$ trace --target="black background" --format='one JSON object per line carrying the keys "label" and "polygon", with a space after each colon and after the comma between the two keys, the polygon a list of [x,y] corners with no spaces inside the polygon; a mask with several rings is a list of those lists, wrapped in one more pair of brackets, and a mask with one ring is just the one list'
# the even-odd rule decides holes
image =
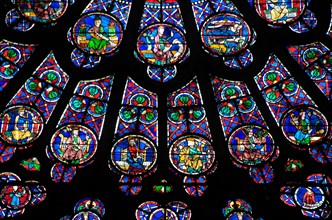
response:
{"label": "black background", "polygon": [[[221,211],[229,199],[241,198],[252,204],[254,216],[266,219],[309,219],[302,215],[300,209],[286,206],[279,198],[279,188],[289,181],[303,181],[309,174],[323,172],[331,176],[331,165],[321,165],[314,161],[307,151],[298,151],[290,146],[277,126],[255,83],[253,78],[264,66],[271,52],[275,53],[290,72],[306,91],[330,121],[332,117],[331,104],[289,54],[285,45],[304,44],[319,41],[332,49],[332,41],[327,35],[331,14],[330,0],[312,1],[308,8],[316,14],[318,21],[318,26],[308,33],[296,34],[287,27],[276,29],[269,28],[264,20],[243,0],[232,0],[244,16],[249,25],[257,31],[257,42],[250,48],[254,56],[254,62],[247,68],[240,71],[227,68],[220,59],[211,57],[203,51],[189,0],[179,0],[191,54],[188,60],[178,66],[178,73],[175,79],[163,84],[153,81],[146,75],[146,65],[137,61],[133,55],[144,4],[144,0],[133,0],[132,9],[119,54],[111,58],[103,58],[98,66],[90,70],[79,69],[72,64],[69,53],[75,48],[66,41],[67,30],[75,24],[89,0],[77,0],[58,21],[56,26],[46,28],[38,25],[27,33],[17,32],[6,26],[4,19],[7,12],[14,7],[9,0],[0,0],[0,38],[22,43],[39,44],[35,52],[5,89],[0,94],[0,109],[3,110],[8,102],[32,73],[52,50],[61,68],[70,76],[70,80],[48,124],[44,127],[44,131],[31,149],[17,152],[9,162],[0,165],[0,172],[7,171],[16,173],[24,180],[35,179],[45,185],[48,193],[45,201],[34,207],[28,207],[23,215],[15,219],[59,219],[65,215],[72,215],[74,206],[78,200],[88,196],[98,198],[105,204],[106,212],[104,219],[135,219],[134,214],[137,207],[143,202],[150,200],[163,204],[177,200],[183,201],[192,209],[192,220],[207,219],[224,219]],[[281,151],[280,157],[273,165],[276,175],[273,184],[259,185],[253,182],[246,170],[237,168],[232,164],[220,123],[211,85],[209,78],[209,74],[233,80],[241,80],[246,82],[269,127],[272,134]],[[79,80],[96,79],[110,74],[115,75],[108,111],[99,147],[92,165],[83,169],[79,169],[73,181],[68,184],[55,184],[50,177],[50,170],[53,164],[46,156],[45,147],[49,143],[64,109],[72,95]],[[159,106],[159,138],[158,159],[159,167],[156,173],[144,180],[142,192],[137,196],[127,197],[117,189],[119,176],[110,171],[107,165],[112,144],[116,121],[126,80],[128,76],[145,88],[158,94]],[[167,128],[166,118],[167,108],[167,94],[180,88],[189,82],[195,76],[197,76],[201,90],[219,166],[216,172],[208,177],[208,189],[201,198],[193,198],[186,194],[182,187],[182,180],[168,171]],[[21,160],[36,156],[42,164],[40,172],[28,172],[18,164]],[[283,166],[289,157],[303,160],[305,168],[296,173],[286,173]],[[153,185],[159,183],[161,179],[165,179],[174,186],[174,191],[166,196],[151,192]]]}

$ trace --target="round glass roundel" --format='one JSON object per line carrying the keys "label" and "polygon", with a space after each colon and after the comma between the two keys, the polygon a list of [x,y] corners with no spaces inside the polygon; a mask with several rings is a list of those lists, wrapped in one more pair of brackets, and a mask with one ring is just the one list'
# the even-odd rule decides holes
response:
{"label": "round glass roundel", "polygon": [[202,41],[205,47],[211,52],[218,55],[232,55],[236,54],[245,49],[251,40],[251,31],[248,25],[242,18],[235,14],[227,13],[220,13],[212,16],[205,21],[202,26],[200,32]]}
{"label": "round glass roundel", "polygon": [[229,151],[234,159],[241,164],[246,165],[256,165],[268,160],[273,154],[275,147],[273,139],[270,133],[265,129],[259,126],[253,125],[247,125],[240,127],[233,132],[229,138],[228,145]]}
{"label": "round glass roundel", "polygon": [[307,187],[300,187],[296,189],[294,197],[295,197],[295,200],[298,205],[305,209],[316,209],[320,207],[324,203],[325,199],[324,193],[322,189],[319,187],[314,186],[310,187],[311,186]]}
{"label": "round glass roundel", "polygon": [[60,161],[72,165],[79,165],[84,163],[90,160],[94,155],[97,149],[97,139],[95,135],[91,130],[84,126],[80,125],[73,124],[69,124],[63,127],[62,127],[56,131],[52,138],[51,145],[50,143],[52,154]]}
{"label": "round glass roundel", "polygon": [[90,211],[90,210],[102,216],[105,214],[105,210],[104,205],[99,199],[88,198],[84,198],[77,202],[74,208],[74,213],[82,211],[85,212]]}
{"label": "round glass roundel", "polygon": [[78,213],[71,219],[76,220],[88,219],[91,220],[100,220],[99,216],[96,214],[90,211],[82,211]]}
{"label": "round glass roundel", "polygon": [[279,25],[291,23],[298,19],[305,9],[306,0],[255,0],[254,5],[259,16],[266,20],[268,22],[275,25]]}
{"label": "round glass roundel", "polygon": [[187,50],[187,45],[185,37],[183,32],[178,28],[169,24],[163,23],[159,23],[148,26],[142,30],[138,38],[137,43],[137,50],[141,58],[149,64],[153,64],[158,66],[171,65],[181,61],[185,54]]}
{"label": "round glass roundel", "polygon": [[74,26],[72,30],[72,37],[75,44],[79,48],[85,52],[90,54],[97,55],[109,54],[113,52],[117,49],[121,42],[123,37],[123,29],[120,22],[114,17],[109,14],[98,12],[87,14],[80,18]]}
{"label": "round glass roundel", "polygon": [[22,16],[31,21],[43,23],[53,22],[60,18],[65,12],[69,4],[69,0],[58,0],[54,1],[50,0],[16,0],[16,4],[19,11],[22,15]]}
{"label": "round glass roundel", "polygon": [[42,117],[38,111],[28,106],[19,105],[13,106],[6,109],[0,116],[0,135],[2,139],[6,142],[10,144],[20,145],[29,144],[38,138],[41,133],[43,129],[43,125],[44,125]]}
{"label": "round glass roundel", "polygon": [[185,174],[192,175],[198,175],[203,173],[208,170],[212,166],[215,159],[215,153],[213,148],[210,142],[202,137],[194,135],[186,135],[188,136],[183,136],[176,140],[172,145],[170,149],[169,154],[170,160],[175,169]]}
{"label": "round glass roundel", "polygon": [[25,186],[15,185],[8,185],[4,187],[1,192],[1,200],[4,205],[9,208],[18,209],[22,208],[27,205],[30,201],[31,197],[31,192],[29,188]]}
{"label": "round glass roundel", "polygon": [[236,212],[231,214],[230,213],[230,217],[229,215],[226,220],[241,220],[239,219],[248,220],[254,220],[251,215],[245,212]]}
{"label": "round glass roundel", "polygon": [[127,135],[117,141],[114,145],[112,149],[111,155],[111,159],[114,166],[120,171],[125,174],[134,175],[140,175],[147,172],[152,169],[157,159],[157,151],[152,141],[145,137],[140,135]]}
{"label": "round glass roundel", "polygon": [[294,108],[286,112],[283,116],[281,123],[283,133],[286,138],[292,143],[296,145],[308,146],[320,142],[327,135],[328,129],[328,123],[326,119],[322,113],[316,109],[308,106]]}
{"label": "round glass roundel", "polygon": [[178,220],[178,218],[175,212],[174,213],[171,209],[165,208],[167,209],[163,208],[159,208],[155,210],[151,213],[149,220],[162,219]]}

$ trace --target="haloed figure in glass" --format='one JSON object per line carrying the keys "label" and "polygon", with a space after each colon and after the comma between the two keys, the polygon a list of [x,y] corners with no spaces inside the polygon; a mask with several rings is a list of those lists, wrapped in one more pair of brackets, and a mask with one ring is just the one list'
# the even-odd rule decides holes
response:
{"label": "haloed figure in glass", "polygon": [[[303,109],[301,109],[298,116],[296,116],[293,114],[291,114],[290,119],[291,122],[296,128],[297,129],[295,134],[294,137],[297,144],[306,145],[310,145],[313,134],[313,126],[317,127],[317,125],[321,125],[319,121],[310,120],[313,113],[309,111],[307,112]],[[324,131],[318,130],[315,132],[320,133],[325,132]]]}
{"label": "haloed figure in glass", "polygon": [[115,22],[111,20],[108,25],[108,33],[106,32],[104,27],[100,24],[102,24],[102,20],[97,14],[94,19],[94,26],[89,29],[88,32],[91,36],[91,38],[88,43],[87,47],[90,49],[90,53],[97,54],[97,55],[102,54],[103,54],[106,49],[107,45],[109,45],[112,47],[116,47],[118,42],[118,38],[116,34]]}
{"label": "haloed figure in glass", "polygon": [[135,138],[133,137],[128,137],[128,145],[127,158],[127,162],[129,165],[129,170],[136,172],[141,172],[145,170],[145,166],[143,164],[143,155],[141,155],[145,152],[145,148],[143,149],[139,149],[136,144]]}
{"label": "haloed figure in glass", "polygon": [[245,139],[240,140],[238,136],[234,138],[238,141],[239,145],[238,144],[239,150],[243,150],[243,160],[248,161],[252,161],[261,160],[262,157],[261,152],[262,148],[264,148],[264,144],[266,143],[266,138],[264,137],[265,135],[263,131],[258,131],[255,135],[252,128],[247,128],[246,131],[247,135],[243,138]]}
{"label": "haloed figure in glass", "polygon": [[195,139],[196,138],[187,138],[187,146],[181,146],[180,153],[179,152],[180,158],[180,162],[185,163],[185,167],[186,165],[188,170],[191,173],[201,172],[203,167],[204,160],[205,159],[200,156],[205,153],[203,147],[205,146],[203,145],[198,146],[200,145],[199,144]]}
{"label": "haloed figure in glass", "polygon": [[37,16],[46,20],[50,19],[51,17],[55,12],[54,8],[52,6],[52,1],[50,0],[45,0],[43,1],[36,1],[34,5],[34,10]]}
{"label": "haloed figure in glass", "polygon": [[73,127],[71,134],[71,136],[66,139],[65,144],[61,147],[63,147],[63,159],[67,160],[68,161],[72,161],[72,163],[79,163],[79,161],[83,158],[84,154],[87,150],[90,144],[91,139],[88,135],[86,141],[83,141],[79,134],[80,131],[78,127]]}
{"label": "haloed figure in glass", "polygon": [[29,113],[25,112],[25,110],[24,108],[20,108],[19,110],[18,108],[18,114],[15,118],[15,122],[14,129],[12,132],[12,138],[17,141],[20,140],[27,139],[27,141],[31,140],[33,138],[32,134],[28,128],[28,124],[34,123],[37,118],[36,116],[28,117],[30,116]]}
{"label": "haloed figure in glass", "polygon": [[275,0],[269,0],[268,3],[271,9],[270,11],[271,15],[271,19],[273,23],[275,23],[280,22],[285,24],[287,20],[287,16],[289,12],[287,4],[283,4],[283,1]]}
{"label": "haloed figure in glass", "polygon": [[25,188],[23,187],[13,186],[13,190],[10,194],[11,200],[12,198],[11,203],[11,205],[14,207],[19,207],[21,202],[20,201],[21,197],[25,195],[26,193]]}
{"label": "haloed figure in glass", "polygon": [[170,36],[168,37],[164,34],[165,30],[165,27],[161,25],[160,25],[157,30],[157,34],[154,39],[154,45],[153,52],[156,59],[156,62],[161,62],[157,64],[159,64],[162,65],[170,62],[170,60],[173,56],[172,52],[171,51],[172,44],[170,41],[173,36],[173,32],[170,32]]}
{"label": "haloed figure in glass", "polygon": [[14,111],[7,115],[7,118],[9,122],[9,124],[13,123],[13,126],[6,131],[5,134],[8,140],[13,143],[17,143],[22,144],[27,143],[32,140],[35,136],[34,130],[32,129],[33,125],[38,123],[38,117],[25,109],[24,107],[20,107],[22,108],[18,108],[16,112]]}

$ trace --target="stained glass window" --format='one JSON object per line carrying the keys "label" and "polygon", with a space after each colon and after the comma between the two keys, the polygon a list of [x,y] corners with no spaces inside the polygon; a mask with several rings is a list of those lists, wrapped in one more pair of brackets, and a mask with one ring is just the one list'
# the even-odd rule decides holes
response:
{"label": "stained glass window", "polygon": [[164,219],[180,220],[223,219],[235,220],[292,219],[330,219],[332,210],[332,111],[332,51],[332,1],[307,0],[57,0],[2,0],[0,4],[0,219],[51,219],[64,220],[95,219],[153,220]]}

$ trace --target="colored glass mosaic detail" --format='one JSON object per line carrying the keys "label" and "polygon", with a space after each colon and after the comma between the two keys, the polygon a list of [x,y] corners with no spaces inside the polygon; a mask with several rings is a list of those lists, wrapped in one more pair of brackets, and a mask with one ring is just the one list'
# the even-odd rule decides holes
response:
{"label": "colored glass mosaic detail", "polygon": [[27,62],[37,46],[38,45],[30,44],[21,44],[14,42],[13,42],[6,40],[2,40],[0,43],[0,92],[5,88],[10,80],[13,79],[20,69]]}
{"label": "colored glass mosaic detail", "polygon": [[8,105],[16,105],[20,104],[33,106],[43,117],[46,123],[47,123],[53,112],[57,104],[57,102],[60,98],[69,80],[69,76],[63,71],[56,60],[53,52],[51,52],[44,60],[34,72],[32,77],[29,78],[8,104]]}
{"label": "colored glass mosaic detail", "polygon": [[131,10],[132,0],[125,1],[119,0],[91,0],[87,7],[83,11],[80,17],[73,27],[70,28],[67,38],[70,43],[76,47],[71,54],[71,61],[78,67],[88,69],[92,68],[98,65],[101,61],[102,56],[110,57],[116,55],[119,51]]}
{"label": "colored glass mosaic detail", "polygon": [[58,125],[59,126],[70,124],[81,123],[88,127],[100,138],[101,132],[103,128],[106,113],[108,105],[107,101],[108,101],[110,96],[113,82],[113,76],[108,76],[103,78],[95,80],[80,81],[77,86],[74,93],[67,106]]}
{"label": "colored glass mosaic detail", "polygon": [[139,30],[139,36],[138,36],[136,49],[134,52],[136,59],[145,64],[147,64],[147,75],[153,80],[163,83],[171,80],[177,75],[177,68],[175,65],[183,62],[188,58],[190,54],[186,39],[183,21],[179,4],[177,0],[163,1],[162,2],[146,0],[145,2]]}
{"label": "colored glass mosaic detail", "polygon": [[83,80],[79,82],[69,103],[64,111],[62,116],[58,124],[58,129],[53,136],[49,146],[46,147],[46,151],[49,159],[56,162],[51,169],[51,177],[54,182],[70,182],[76,174],[76,170],[90,165],[93,163],[94,159],[93,159],[98,147],[98,142],[102,131],[109,98],[111,91],[113,80],[113,76],[109,76],[95,80]]}
{"label": "colored glass mosaic detail", "polygon": [[167,180],[164,180],[164,179],[160,181],[160,183],[153,186],[153,191],[157,193],[164,194],[165,194],[169,193],[173,191],[173,186],[167,183]]}
{"label": "colored glass mosaic detail", "polygon": [[250,43],[251,37],[251,31],[248,25],[242,18],[237,15],[229,13],[221,13],[212,16],[203,23],[200,34],[204,45],[208,50],[215,54],[220,55],[233,55],[238,53],[244,49]]}
{"label": "colored glass mosaic detail", "polygon": [[103,203],[98,199],[93,198],[89,197],[87,197],[80,200],[75,204],[74,209],[74,214],[72,215],[65,216],[60,220],[65,220],[69,219],[78,220],[83,219],[100,220],[105,214],[105,207]]}
{"label": "colored glass mosaic detail", "polygon": [[281,125],[282,130],[286,138],[292,143],[296,145],[303,145],[309,146],[321,142],[323,138],[327,135],[328,131],[328,123],[324,115],[318,110],[311,107],[300,107],[298,108],[294,108],[285,113],[282,120]]}
{"label": "colored glass mosaic detail", "polygon": [[37,158],[35,157],[31,158],[30,158],[26,160],[24,160],[19,164],[27,170],[30,171],[40,171],[41,165]]}
{"label": "colored glass mosaic detail", "polygon": [[21,105],[17,105],[8,108],[0,115],[1,137],[5,142],[9,144],[20,145],[30,144],[34,142],[40,135],[43,129],[44,121],[40,113],[33,108],[26,106]]}
{"label": "colored glass mosaic detail", "polygon": [[122,138],[117,141],[114,145],[112,149],[111,157],[111,161],[113,162],[115,167],[121,172],[128,175],[139,175],[147,172],[152,169],[155,164],[157,160],[157,156],[156,149],[154,145],[150,140],[143,136],[137,135],[130,135]]}
{"label": "colored glass mosaic detail", "polygon": [[249,203],[242,199],[236,199],[232,200],[228,200],[227,205],[222,209],[222,213],[224,216],[225,217],[230,220],[232,219],[236,220],[240,219],[253,220],[253,219],[262,220],[262,218],[256,218],[252,217],[253,213],[253,211],[251,206]]}
{"label": "colored glass mosaic detail", "polygon": [[243,127],[240,127],[233,132],[229,138],[229,142],[228,144],[229,150],[232,156],[235,160],[241,164],[248,165],[257,165],[265,162],[269,160],[272,156],[274,152],[275,148],[274,140],[269,132],[265,129],[261,127],[257,126],[244,125]]}
{"label": "colored glass mosaic detail", "polygon": [[299,64],[305,71],[308,76],[316,85],[326,97],[330,100],[332,99],[331,91],[332,83],[332,78],[331,71],[332,61],[330,49],[320,42],[309,43],[311,44],[301,45],[292,45],[288,46],[288,51],[292,56]]}
{"label": "colored glass mosaic detail", "polygon": [[130,78],[128,78],[123,95],[122,102],[122,107],[120,108],[115,132],[115,136],[110,154],[109,167],[115,174],[122,174],[119,181],[119,189],[127,195],[137,195],[142,189],[142,184],[141,184],[145,177],[154,173],[156,169],[158,141],[158,102],[157,95],[141,87]]}
{"label": "colored glass mosaic detail", "polygon": [[299,208],[304,216],[314,218],[327,219],[331,212],[329,201],[327,199],[330,193],[332,181],[331,178],[321,173],[316,173],[318,174],[313,174],[307,177],[306,181],[300,183],[294,182],[287,183],[287,185],[282,187],[280,191],[280,198],[286,205]]}
{"label": "colored glass mosaic detail", "polygon": [[187,46],[184,34],[180,29],[175,26],[165,23],[159,23],[146,27],[140,34],[137,41],[137,50],[142,59],[149,64],[153,64],[159,66],[169,65],[174,64],[180,61],[185,55]]}
{"label": "colored glass mosaic detail", "polygon": [[89,128],[79,125],[69,124],[57,130],[53,136],[51,142],[51,149],[53,156],[63,163],[74,165],[80,165],[85,163],[89,161],[94,155],[97,149],[98,144],[97,139],[93,132]]}
{"label": "colored glass mosaic detail", "polygon": [[156,202],[152,201],[148,201],[143,203],[137,208],[135,216],[136,216],[136,220],[153,219],[173,219],[190,220],[192,215],[191,211],[185,203],[178,201],[171,202],[164,206],[160,205]]}
{"label": "colored glass mosaic detail", "polygon": [[44,23],[53,22],[57,20],[65,13],[67,8],[69,5],[69,1],[67,0],[58,0],[54,1],[42,0],[17,0],[15,2],[19,12],[20,12],[23,17],[33,22],[37,22]]}
{"label": "colored glass mosaic detail", "polygon": [[213,147],[209,141],[205,139],[198,136],[190,135],[186,135],[188,136],[183,136],[178,139],[174,142],[170,148],[169,154],[170,160],[174,168],[180,172],[189,175],[198,175],[207,171],[213,164],[215,159],[215,155]]}
{"label": "colored glass mosaic detail", "polygon": [[285,165],[285,171],[288,172],[296,172],[303,168],[304,166],[303,162],[301,160],[297,160],[288,158],[288,159]]}
{"label": "colored glass mosaic detail", "polygon": [[261,72],[256,76],[255,75],[255,80],[266,102],[278,125],[280,125],[283,116],[290,108],[302,105],[307,105],[315,107],[314,103],[310,97],[297,82],[292,77],[288,71],[275,55],[271,54],[269,58],[267,63]]}
{"label": "colored glass mosaic detail", "polygon": [[219,57],[227,67],[234,69],[243,69],[253,62],[253,55],[248,48],[255,43],[255,32],[247,23],[232,1],[228,0],[191,0],[192,10],[194,14],[196,23],[203,45],[203,49],[212,57]]}
{"label": "colored glass mosaic detail", "polygon": [[8,172],[4,172],[0,174],[0,187],[1,191],[0,194],[1,198],[0,203],[0,210],[1,208],[0,218],[5,218],[17,216],[22,215],[27,207],[36,205],[44,201],[46,197],[46,190],[44,186],[39,184],[38,181],[30,180],[23,182],[21,180],[16,174]]}
{"label": "colored glass mosaic detail", "polygon": [[123,36],[123,30],[121,25],[119,21],[114,17],[108,14],[97,12],[99,13],[91,13],[84,16],[80,18],[74,26],[72,34],[73,40],[77,47],[84,51],[84,52],[96,55],[107,54],[114,52],[118,47],[122,40]]}
{"label": "colored glass mosaic detail", "polygon": [[306,0],[288,0],[284,1],[274,0],[258,0],[254,2],[254,5],[258,14],[269,23],[273,24],[274,25],[286,24],[291,23],[298,19],[303,12],[304,12],[306,4]]}

